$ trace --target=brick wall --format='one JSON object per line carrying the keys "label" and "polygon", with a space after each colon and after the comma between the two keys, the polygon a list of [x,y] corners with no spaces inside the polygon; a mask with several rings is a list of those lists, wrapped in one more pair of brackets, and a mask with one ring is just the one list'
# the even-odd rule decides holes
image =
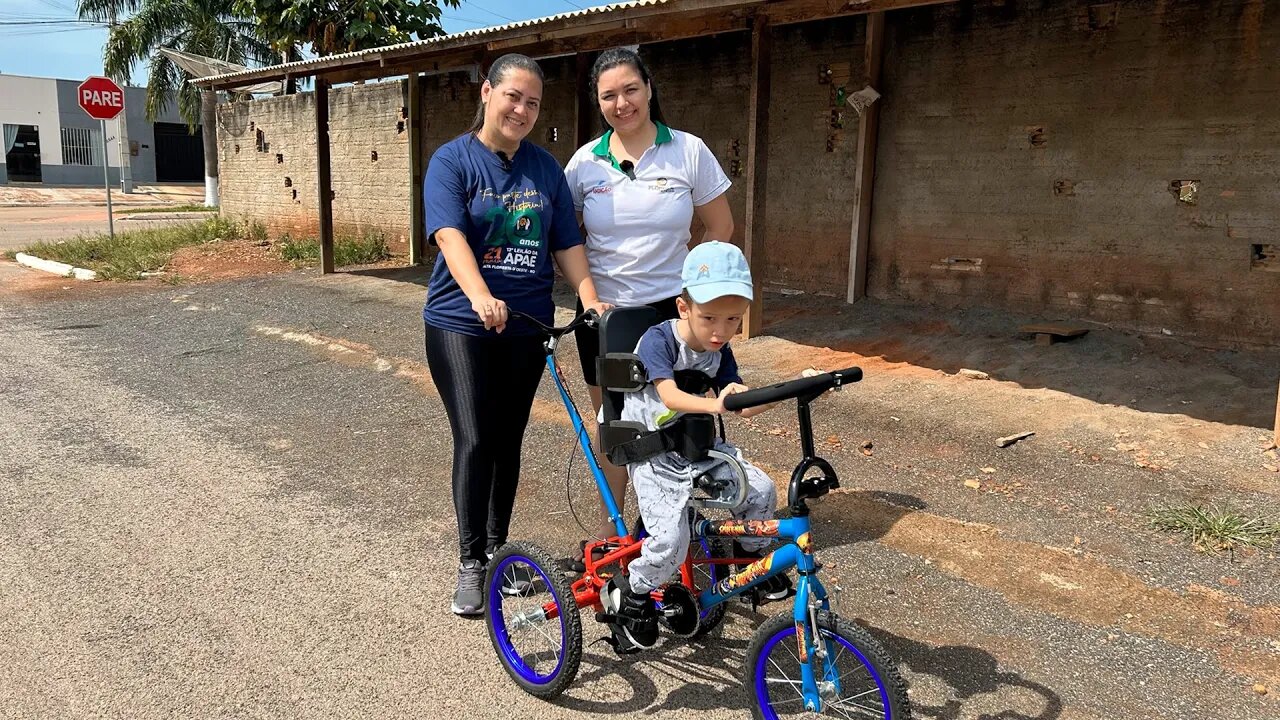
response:
{"label": "brick wall", "polygon": [[[304,93],[243,104],[232,103],[219,106],[220,201],[225,212],[262,221],[275,233],[316,236],[318,223],[314,93]],[[407,240],[409,221],[409,166],[408,135],[401,109],[407,106],[404,81],[335,88],[330,91],[330,138],[335,232],[355,234],[368,231],[382,231],[394,248]]]}
{"label": "brick wall", "polygon": [[[1280,13],[1263,14],[1263,0],[1092,3],[1017,1],[961,4],[891,14],[888,21],[870,260],[870,292],[875,296],[954,305],[985,305],[1037,312],[1060,318],[1083,317],[1127,327],[1236,343],[1280,343],[1280,273],[1252,268],[1253,245],[1275,243],[1280,221],[1280,118],[1274,113],[1280,79]],[[1197,181],[1195,204],[1182,203],[1170,183]]]}

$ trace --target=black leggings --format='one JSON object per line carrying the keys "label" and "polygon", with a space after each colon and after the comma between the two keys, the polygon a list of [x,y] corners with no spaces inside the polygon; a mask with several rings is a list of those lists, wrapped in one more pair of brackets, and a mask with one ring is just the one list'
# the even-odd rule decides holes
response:
{"label": "black leggings", "polygon": [[517,489],[524,432],[546,360],[540,336],[469,336],[426,325],[425,330],[426,355],[431,376],[445,406],[454,440],[452,483],[460,546],[460,559],[486,561],[486,551],[491,551],[506,541]]}

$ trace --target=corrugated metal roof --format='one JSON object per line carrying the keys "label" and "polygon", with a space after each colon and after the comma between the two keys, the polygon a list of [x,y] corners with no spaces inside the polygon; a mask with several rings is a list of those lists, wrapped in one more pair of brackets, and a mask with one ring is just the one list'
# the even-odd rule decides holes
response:
{"label": "corrugated metal roof", "polygon": [[407,49],[420,48],[467,40],[479,40],[485,37],[516,29],[529,29],[579,17],[608,14],[622,10],[640,7],[665,5],[678,0],[634,0],[630,2],[618,3],[588,8],[546,17],[524,20],[501,25],[474,29],[458,33],[393,45],[326,56],[261,68],[201,78],[196,81],[202,84],[219,84],[266,71],[273,71],[279,74],[306,75],[310,73],[296,71],[318,66],[337,65],[346,60]]}

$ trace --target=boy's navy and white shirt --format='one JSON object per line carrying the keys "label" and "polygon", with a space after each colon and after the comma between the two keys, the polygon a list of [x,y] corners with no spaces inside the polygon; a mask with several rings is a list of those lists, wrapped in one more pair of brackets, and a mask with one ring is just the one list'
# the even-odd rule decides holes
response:
{"label": "boy's navy and white shirt", "polygon": [[601,300],[617,305],[642,305],[674,297],[681,293],[681,271],[691,237],[690,230],[695,207],[707,204],[727,191],[732,184],[715,156],[699,137],[657,123],[656,142],[639,157],[630,175],[624,173],[608,147],[613,130],[576,151],[564,169],[575,209],[582,213],[590,271]]}
{"label": "boy's navy and white shirt", "polygon": [[698,370],[713,378],[713,385],[718,389],[730,383],[742,383],[736,360],[728,342],[720,350],[696,351],[681,338],[677,328],[678,320],[669,320],[652,327],[640,338],[635,351],[645,368],[648,383],[641,391],[625,394],[621,420],[642,423],[650,430],[655,430],[677,418],[680,414],[668,409],[659,396],[654,383],[663,379],[674,379],[677,370]]}

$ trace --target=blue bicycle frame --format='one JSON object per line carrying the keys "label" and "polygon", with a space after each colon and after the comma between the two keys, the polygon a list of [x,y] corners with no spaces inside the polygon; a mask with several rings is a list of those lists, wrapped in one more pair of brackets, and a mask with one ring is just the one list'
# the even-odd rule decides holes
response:
{"label": "blue bicycle frame", "polygon": [[[817,567],[810,540],[810,518],[806,516],[770,521],[702,520],[695,529],[697,537],[767,537],[789,541],[735,575],[731,575],[698,595],[699,607],[705,609],[724,602],[753,588],[771,577],[786,573],[795,566],[798,576],[793,607],[793,617],[797,634],[803,696],[807,710],[821,711],[821,698],[812,662],[813,657],[830,657],[833,650],[830,641],[825,642],[823,652],[817,653],[817,635],[816,610],[830,611],[830,603],[827,593],[817,576]],[[822,680],[832,683],[838,694],[841,686],[832,665]]]}
{"label": "blue bicycle frame", "polygon": [[618,537],[628,536],[628,529],[606,478],[594,453],[591,440],[584,423],[564,384],[563,377],[554,353],[558,338],[552,337],[547,344],[546,364],[557,388],[570,419],[579,443],[615,530]]}

